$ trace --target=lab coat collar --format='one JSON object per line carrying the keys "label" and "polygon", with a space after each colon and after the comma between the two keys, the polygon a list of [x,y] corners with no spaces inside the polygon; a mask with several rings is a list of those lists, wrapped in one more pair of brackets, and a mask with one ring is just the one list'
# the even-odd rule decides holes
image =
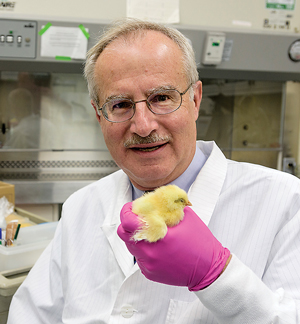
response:
{"label": "lab coat collar", "polygon": [[192,204],[192,208],[207,226],[208,225],[221,192],[225,179],[227,171],[227,160],[216,144],[212,140],[211,142],[197,141],[198,146],[207,157],[207,161],[202,168],[195,181],[190,188],[188,195]]}
{"label": "lab coat collar", "polygon": [[133,267],[133,257],[127,248],[125,244],[120,238],[117,233],[118,226],[120,225],[120,212],[124,204],[132,200],[132,191],[130,183],[128,178],[125,173],[121,171],[121,176],[117,179],[118,183],[116,192],[114,194],[115,201],[110,206],[107,211],[106,217],[104,222],[102,226],[103,231],[107,238],[109,242],[114,253],[116,259],[125,276],[130,275]]}

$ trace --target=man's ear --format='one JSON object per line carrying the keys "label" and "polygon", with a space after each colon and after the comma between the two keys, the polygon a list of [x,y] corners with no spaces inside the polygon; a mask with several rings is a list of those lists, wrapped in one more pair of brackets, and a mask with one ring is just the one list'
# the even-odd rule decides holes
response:
{"label": "man's ear", "polygon": [[96,113],[96,117],[99,123],[100,123],[100,114],[99,116],[97,105],[93,102],[95,101],[91,100],[91,104],[93,107]]}
{"label": "man's ear", "polygon": [[197,81],[193,87],[194,91],[194,98],[195,120],[199,119],[198,118],[200,109],[200,105],[202,98],[202,83],[201,81]]}

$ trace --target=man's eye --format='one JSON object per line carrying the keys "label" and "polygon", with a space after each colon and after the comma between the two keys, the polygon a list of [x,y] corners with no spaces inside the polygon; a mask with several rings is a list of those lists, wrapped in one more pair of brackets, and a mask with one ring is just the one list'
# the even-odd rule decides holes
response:
{"label": "man's eye", "polygon": [[132,107],[132,103],[129,101],[119,101],[115,102],[112,102],[110,106],[112,111],[116,110],[125,109],[130,109]]}
{"label": "man's eye", "polygon": [[157,103],[164,102],[170,100],[170,96],[167,94],[158,94],[154,95],[151,99],[151,103]]}

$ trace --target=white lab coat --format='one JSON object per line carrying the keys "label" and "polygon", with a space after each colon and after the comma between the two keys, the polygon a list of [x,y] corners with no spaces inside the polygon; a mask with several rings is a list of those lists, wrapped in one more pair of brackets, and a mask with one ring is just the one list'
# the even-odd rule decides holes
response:
{"label": "white lab coat", "polygon": [[120,221],[119,214],[123,205],[131,199],[132,191],[128,178],[121,170],[86,187],[73,194],[64,205],[63,214],[53,241],[44,252],[12,300],[8,324],[55,324],[59,323],[72,324],[128,323],[150,324],[163,323],[174,324],[211,323],[234,324],[300,323],[300,317],[300,253],[300,180],[285,173],[246,163],[239,163],[227,160],[216,145],[212,142],[198,142],[198,146],[208,158],[189,192],[189,198],[195,211],[203,220],[222,244],[231,250],[233,258],[225,272],[209,287],[199,292],[190,292],[184,287],[175,287],[152,282],[143,276],[123,242],[116,233]]}

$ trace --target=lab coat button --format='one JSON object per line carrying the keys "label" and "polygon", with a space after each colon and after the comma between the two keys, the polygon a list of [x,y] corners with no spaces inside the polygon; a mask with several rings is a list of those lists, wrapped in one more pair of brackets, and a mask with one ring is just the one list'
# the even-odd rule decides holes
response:
{"label": "lab coat button", "polygon": [[126,304],[121,307],[121,315],[125,318],[129,318],[133,316],[135,311],[136,313],[137,311],[132,307],[134,306]]}

